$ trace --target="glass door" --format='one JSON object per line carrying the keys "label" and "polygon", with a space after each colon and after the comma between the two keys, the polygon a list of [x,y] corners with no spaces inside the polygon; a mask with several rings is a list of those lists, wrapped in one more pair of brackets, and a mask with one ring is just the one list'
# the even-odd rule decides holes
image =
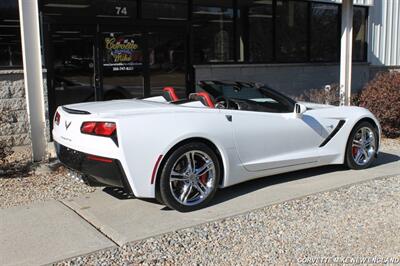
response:
{"label": "glass door", "polygon": [[102,59],[99,61],[102,61],[102,79],[103,99],[106,100],[121,99],[141,97],[144,95],[145,69],[145,63],[143,51],[144,42],[141,32],[111,31],[109,32],[102,32],[100,42]]}
{"label": "glass door", "polygon": [[51,31],[49,37],[52,45],[51,49],[52,60],[49,60],[50,64],[48,67],[50,72],[52,73],[49,88],[53,97],[55,107],[68,104],[91,101],[95,101],[95,28],[78,26],[64,25],[55,25]]}
{"label": "glass door", "polygon": [[150,31],[148,34],[148,59],[150,79],[150,95],[162,95],[162,89],[167,86],[174,87],[179,97],[185,97],[186,93],[186,40],[184,32],[157,31]]}

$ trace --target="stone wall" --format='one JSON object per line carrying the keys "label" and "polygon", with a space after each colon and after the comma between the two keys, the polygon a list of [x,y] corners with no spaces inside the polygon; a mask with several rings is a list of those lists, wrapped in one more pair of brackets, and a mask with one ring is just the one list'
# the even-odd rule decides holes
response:
{"label": "stone wall", "polygon": [[2,117],[0,124],[0,141],[5,142],[7,146],[13,147],[30,145],[31,143],[29,131],[30,129],[27,112],[25,96],[24,79],[23,70],[0,70],[0,113]]}

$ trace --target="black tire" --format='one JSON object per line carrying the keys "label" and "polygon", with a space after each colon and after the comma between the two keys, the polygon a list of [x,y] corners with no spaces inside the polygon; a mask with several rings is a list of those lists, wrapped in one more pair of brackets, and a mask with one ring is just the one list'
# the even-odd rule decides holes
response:
{"label": "black tire", "polygon": [[[179,147],[170,154],[163,165],[161,172],[159,185],[159,189],[162,202],[168,207],[176,210],[180,212],[188,212],[203,208],[208,205],[216,193],[220,178],[221,173],[220,169],[221,165],[220,164],[217,156],[213,150],[207,145],[201,142],[194,142],[185,144]],[[170,186],[170,181],[172,169],[177,162],[187,153],[193,151],[199,151],[207,155],[212,161],[213,165],[212,172],[214,177],[210,183],[213,186],[207,192],[207,196],[202,199],[202,201],[197,204],[193,205],[187,205],[183,204],[177,200],[173,194],[172,190]]]}
{"label": "black tire", "polygon": [[[378,147],[378,140],[379,136],[377,130],[370,122],[365,121],[360,123],[359,123],[354,127],[349,136],[349,137],[346,148],[345,160],[345,164],[348,168],[356,170],[360,170],[365,169],[371,166],[371,165],[374,161],[376,156],[376,151]],[[368,162],[362,165],[358,164],[353,156],[353,142],[355,135],[363,128],[367,128],[373,133],[374,137],[373,143],[375,148],[375,150],[370,158]]]}

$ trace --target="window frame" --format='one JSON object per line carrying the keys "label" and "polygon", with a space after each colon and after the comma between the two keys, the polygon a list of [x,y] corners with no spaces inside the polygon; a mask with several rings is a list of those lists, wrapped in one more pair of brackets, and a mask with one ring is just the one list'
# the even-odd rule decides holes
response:
{"label": "window frame", "polygon": [[[245,64],[299,64],[308,63],[312,64],[327,63],[331,63],[335,64],[340,62],[340,43],[342,6],[335,3],[328,3],[321,1],[313,1],[301,0],[297,1],[307,3],[308,7],[307,22],[307,48],[307,59],[297,61],[285,60],[277,60],[277,50],[278,46],[277,39],[277,4],[278,0],[272,0],[272,60],[259,60],[254,61],[250,60],[249,43],[249,39],[248,34],[241,34],[247,39],[243,40],[244,57],[241,58],[240,28],[239,9],[239,0],[231,0],[233,12],[232,35],[232,48],[230,49],[232,53],[231,60],[218,62],[198,62],[194,63],[194,55],[193,44],[195,39],[193,27],[194,22],[193,18],[194,0],[187,0],[187,5],[188,11],[186,20],[181,22],[187,24],[190,29],[188,35],[190,51],[189,61],[196,65],[222,65]],[[338,6],[338,30],[337,34],[338,50],[338,54],[336,60],[312,60],[310,51],[311,47],[311,33],[312,25],[311,20],[312,12],[310,12],[313,4],[319,4],[334,5]],[[352,59],[356,63],[368,63],[368,46],[369,16],[370,10],[368,6],[356,5],[355,7],[365,9],[365,16],[364,18],[366,27],[365,32],[364,52],[361,59]],[[143,18],[143,0],[136,0],[137,13],[130,18],[123,24],[136,25],[141,28],[143,24],[155,20]],[[13,65],[0,65],[0,69],[20,69],[24,67],[22,61],[21,64]],[[97,24],[102,24],[106,23],[114,24],[119,23],[108,19],[96,19],[90,23]],[[172,22],[165,22],[169,24],[175,24]]]}
{"label": "window frame", "polygon": [[[366,10],[365,11],[365,16],[364,18],[366,27],[365,28],[364,36],[365,40],[364,45],[364,53],[361,60],[356,60],[353,58],[352,57],[352,62],[359,63],[363,63],[368,62],[368,41],[369,23],[369,16],[370,8],[369,8],[366,6],[359,6],[355,5],[354,7],[355,7]],[[353,41],[354,43],[354,38]],[[354,22],[354,19],[353,20]]]}
{"label": "window frame", "polygon": [[309,32],[310,30],[308,49],[309,47],[309,57],[310,63],[328,63],[339,62],[340,60],[340,53],[341,25],[341,6],[336,4],[332,4],[337,7],[337,21],[336,28],[337,26],[336,33],[336,41],[337,51],[336,58],[333,60],[315,60],[312,55],[311,51],[312,47],[312,42],[313,38],[312,32],[313,28],[312,19],[312,10],[313,4],[319,5],[333,5],[331,4],[323,2],[315,2],[317,1],[311,3],[309,17],[310,22],[309,27]]}
{"label": "window frame", "polygon": [[[234,58],[233,62],[229,61],[223,62],[210,62],[194,63],[194,65],[239,65],[250,64],[254,65],[271,64],[339,64],[340,62],[341,23],[342,7],[340,4],[323,2],[324,1],[316,1],[300,0],[297,2],[303,2],[308,4],[307,25],[306,31],[307,33],[306,43],[307,55],[306,59],[301,61],[283,61],[277,60],[276,51],[278,47],[277,40],[277,31],[276,27],[277,21],[276,15],[277,11],[277,0],[273,0],[272,23],[272,34],[273,60],[253,62],[249,59],[249,48],[245,46],[244,49],[244,60],[240,60],[240,38],[239,25],[240,21],[238,17],[238,0],[233,0],[234,18],[233,24],[234,28],[234,41],[233,45],[234,49]],[[333,5],[338,6],[337,41],[338,46],[337,58],[334,60],[320,60],[318,61],[312,60],[310,51],[311,47],[311,18],[312,14],[311,11],[313,3],[318,4]],[[356,5],[354,7],[363,8],[366,10],[365,15],[366,30],[365,31],[366,36],[365,49],[364,47],[365,52],[362,60],[353,60],[354,63],[368,63],[368,36],[369,26],[368,22],[370,10],[368,6]],[[248,45],[249,41],[247,38],[243,43]],[[191,15],[189,16],[190,26],[192,23]],[[193,30],[191,36],[191,43],[193,43]],[[243,34],[243,36],[248,36],[248,34]],[[191,10],[193,10],[191,5]]]}
{"label": "window frame", "polygon": [[[8,4],[12,4],[7,7],[7,1],[6,3],[4,11],[9,11],[4,13],[2,9],[0,12],[5,17],[0,17],[0,24],[5,24],[5,31],[1,32],[5,35],[10,35],[8,36],[0,36],[0,40],[5,38],[4,43],[0,44],[0,46],[8,49],[8,53],[5,57],[8,64],[0,64],[0,70],[14,70],[23,69],[22,49],[21,36],[20,37],[19,15],[18,6],[19,4],[17,0],[9,0]],[[18,57],[17,63],[12,62],[17,53],[17,55],[20,54]],[[7,37],[12,37],[14,38],[7,39]],[[0,28],[0,30],[4,28]]]}
{"label": "window frame", "polygon": [[[212,64],[215,65],[234,64],[238,64],[238,49],[237,44],[238,40],[237,27],[237,0],[229,0],[231,4],[232,12],[232,41],[231,45],[233,46],[228,50],[232,53],[231,60],[227,61],[200,62],[195,62],[195,55],[196,53],[194,48],[194,44],[196,40],[195,33],[195,27],[193,26],[199,19],[195,18],[194,14],[196,3],[195,5],[195,0],[190,0],[190,15],[188,19],[190,20],[190,44],[191,42],[190,48],[191,62],[193,62],[193,65],[208,65]],[[197,5],[200,6],[202,5]]]}

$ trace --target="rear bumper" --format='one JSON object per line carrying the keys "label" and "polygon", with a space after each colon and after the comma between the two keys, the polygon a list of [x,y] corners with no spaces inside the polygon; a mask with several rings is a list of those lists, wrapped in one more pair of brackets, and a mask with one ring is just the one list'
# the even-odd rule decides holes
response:
{"label": "rear bumper", "polygon": [[91,186],[103,186],[124,188],[127,192],[132,193],[131,188],[127,180],[125,173],[119,160],[110,158],[100,157],[95,155],[89,154],[74,150],[55,142],[55,147],[58,159],[67,167],[84,174],[83,178],[86,183]]}

